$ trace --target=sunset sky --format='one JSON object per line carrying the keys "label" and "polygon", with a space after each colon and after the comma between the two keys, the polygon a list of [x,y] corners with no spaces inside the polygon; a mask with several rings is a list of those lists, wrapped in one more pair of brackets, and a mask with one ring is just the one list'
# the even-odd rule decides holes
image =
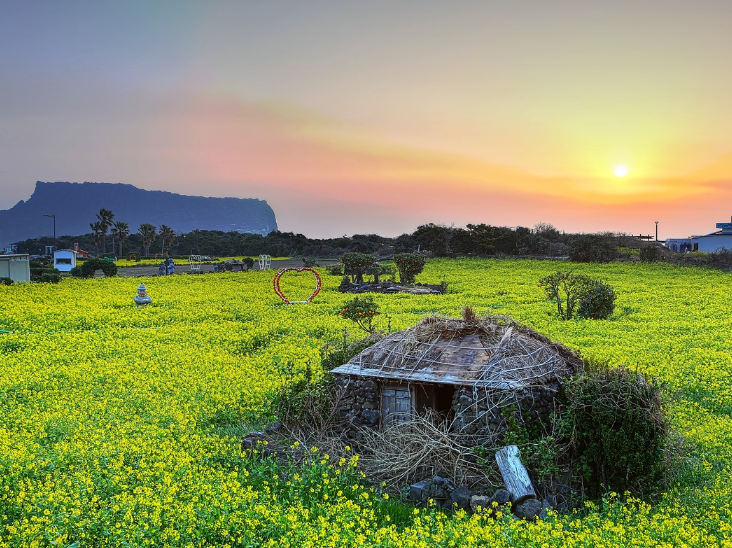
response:
{"label": "sunset sky", "polygon": [[[530,227],[542,221],[571,232],[608,231],[653,234],[658,220],[660,238],[712,232],[716,222],[730,220],[732,205],[732,0],[358,0],[109,0],[0,0],[0,210],[30,197],[36,181],[125,182],[141,188],[193,195],[265,198],[276,212],[279,228],[317,238],[369,232],[393,237],[429,222],[460,226],[470,223]],[[622,178],[614,174],[620,165],[628,171]]]}

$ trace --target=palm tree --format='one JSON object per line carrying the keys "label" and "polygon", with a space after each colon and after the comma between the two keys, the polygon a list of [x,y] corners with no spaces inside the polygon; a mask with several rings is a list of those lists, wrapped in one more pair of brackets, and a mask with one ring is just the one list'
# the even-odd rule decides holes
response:
{"label": "palm tree", "polygon": [[95,243],[95,254],[98,255],[99,253],[99,246],[102,240],[102,226],[100,222],[96,222],[94,223],[90,223],[90,228],[91,228]]}
{"label": "palm tree", "polygon": [[102,251],[103,254],[106,254],[106,235],[109,229],[113,222],[114,214],[111,210],[108,210],[102,207],[96,215],[98,222],[100,226],[101,233]]}
{"label": "palm tree", "polygon": [[123,242],[129,237],[130,233],[129,224],[121,221],[116,221],[113,225],[110,231],[113,237],[117,236],[115,237],[119,240],[120,248],[119,255],[122,256],[123,254]]}
{"label": "palm tree", "polygon": [[161,253],[164,254],[166,249],[170,250],[170,247],[175,237],[175,233],[172,228],[164,224],[160,226],[159,232],[162,238],[162,248]]}
{"label": "palm tree", "polygon": [[155,226],[149,223],[145,223],[140,225],[138,229],[138,233],[141,237],[143,241],[143,245],[144,251],[145,256],[149,256],[150,246],[156,237],[157,231]]}

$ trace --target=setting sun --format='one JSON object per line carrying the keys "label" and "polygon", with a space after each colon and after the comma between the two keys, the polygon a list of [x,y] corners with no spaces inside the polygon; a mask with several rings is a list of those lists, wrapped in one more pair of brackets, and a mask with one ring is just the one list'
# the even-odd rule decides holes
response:
{"label": "setting sun", "polygon": [[619,165],[614,168],[614,173],[616,177],[623,177],[627,175],[628,171],[626,167],[622,165]]}

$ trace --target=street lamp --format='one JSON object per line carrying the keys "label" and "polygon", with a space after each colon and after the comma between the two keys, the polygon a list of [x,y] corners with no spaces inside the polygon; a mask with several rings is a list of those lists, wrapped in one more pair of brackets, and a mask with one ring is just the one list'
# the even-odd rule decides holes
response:
{"label": "street lamp", "polygon": [[56,246],[56,215],[54,214],[44,214],[43,216],[51,218],[53,218],[53,249],[55,252]]}

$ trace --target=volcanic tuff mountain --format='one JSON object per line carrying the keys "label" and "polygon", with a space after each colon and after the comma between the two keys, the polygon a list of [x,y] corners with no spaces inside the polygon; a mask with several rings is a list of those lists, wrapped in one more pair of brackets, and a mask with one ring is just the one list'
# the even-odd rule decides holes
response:
{"label": "volcanic tuff mountain", "polygon": [[257,199],[225,198],[186,196],[169,192],[141,190],[129,184],[109,183],[96,183],[44,182],[38,181],[30,200],[19,202],[9,210],[0,210],[0,247],[22,240],[53,235],[53,221],[43,215],[56,215],[56,236],[87,234],[91,232],[89,224],[97,220],[96,215],[102,207],[113,211],[115,221],[127,222],[132,232],[136,232],[140,224],[149,223],[158,227],[163,224],[170,226],[177,233],[186,233],[197,229],[245,232],[265,235],[277,229],[275,214],[266,201]]}

